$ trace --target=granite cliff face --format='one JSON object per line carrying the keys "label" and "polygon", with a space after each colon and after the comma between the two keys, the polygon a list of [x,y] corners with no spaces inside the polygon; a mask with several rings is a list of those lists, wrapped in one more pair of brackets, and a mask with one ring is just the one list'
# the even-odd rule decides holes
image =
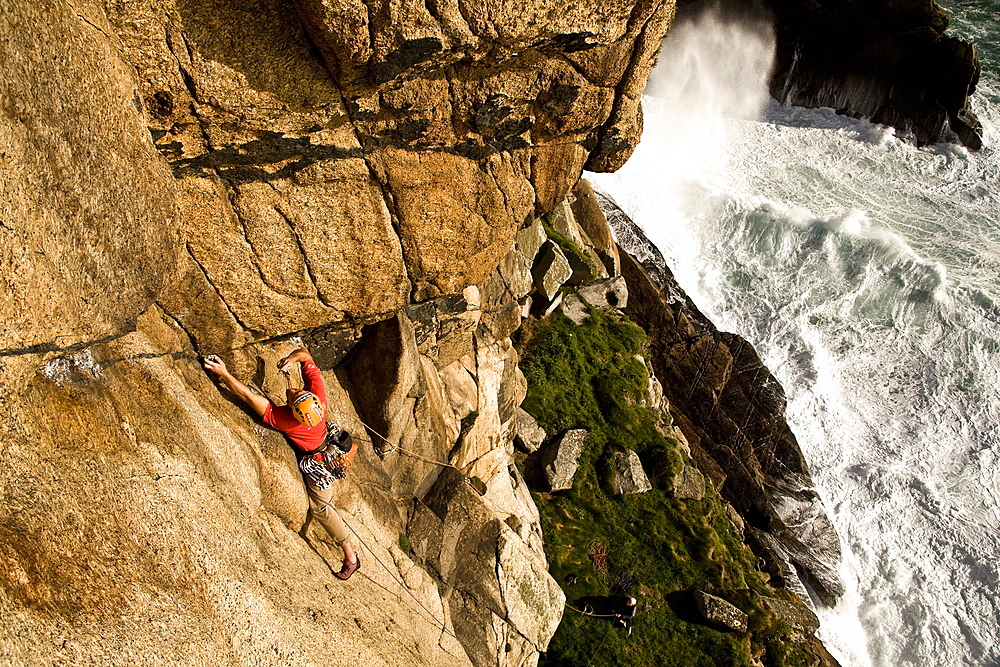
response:
{"label": "granite cliff face", "polygon": [[[4,620],[0,656],[16,664],[145,664],[150,663],[327,664],[347,655],[360,664],[534,664],[560,621],[564,596],[547,572],[536,509],[509,458],[514,409],[525,393],[510,337],[522,310],[496,271],[523,223],[565,198],[584,165],[611,169],[625,159],[640,136],[639,95],[674,11],[672,2],[565,5],[275,2],[127,2],[9,3],[0,14],[1,253],[4,275],[0,402],[7,416],[0,431],[0,606]],[[305,517],[305,498],[291,452],[279,434],[262,427],[204,375],[195,355],[218,352],[237,374],[280,402],[284,387],[273,363],[301,340],[318,357],[337,421],[362,438],[367,424],[410,453],[379,456],[368,442],[337,500],[360,545],[365,568],[346,585],[329,576],[339,561]],[[456,465],[486,488],[482,496],[431,461]]]}

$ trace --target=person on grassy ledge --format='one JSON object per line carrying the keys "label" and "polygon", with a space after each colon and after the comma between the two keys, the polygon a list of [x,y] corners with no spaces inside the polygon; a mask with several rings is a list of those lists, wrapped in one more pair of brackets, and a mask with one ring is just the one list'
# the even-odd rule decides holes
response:
{"label": "person on grassy ledge", "polygon": [[[286,393],[287,405],[279,406],[253,391],[229,373],[223,361],[217,355],[210,355],[203,360],[204,369],[219,378],[231,392],[252,408],[266,424],[282,432],[291,442],[297,454],[308,494],[311,514],[344,552],[342,569],[334,575],[341,580],[347,580],[361,567],[360,560],[351,543],[349,531],[333,503],[332,481],[342,476],[357,451],[357,445],[350,442],[350,436],[338,429],[329,429],[325,419],[327,404],[324,382],[318,368],[307,350],[300,348],[277,362],[278,370],[287,375],[295,363],[300,363],[304,387],[300,389],[288,389]],[[347,444],[348,450],[342,453],[338,447]]]}
{"label": "person on grassy ledge", "polygon": [[637,602],[636,598],[628,596],[621,596],[616,599],[614,611],[616,617],[612,623],[619,626],[626,630],[628,636],[630,636],[632,631],[632,626],[637,609]]}

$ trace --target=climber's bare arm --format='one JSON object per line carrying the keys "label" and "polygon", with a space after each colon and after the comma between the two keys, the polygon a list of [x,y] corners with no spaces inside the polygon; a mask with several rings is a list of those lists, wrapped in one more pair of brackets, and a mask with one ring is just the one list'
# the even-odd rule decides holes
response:
{"label": "climber's bare arm", "polygon": [[295,363],[310,361],[312,360],[310,353],[304,348],[300,348],[278,361],[277,364],[278,370],[287,373],[290,366]]}
{"label": "climber's bare arm", "polygon": [[222,360],[212,355],[203,359],[203,367],[209,372],[217,376],[230,390],[234,394],[250,406],[258,415],[262,417],[269,404],[269,400],[254,392],[246,385],[230,374]]}

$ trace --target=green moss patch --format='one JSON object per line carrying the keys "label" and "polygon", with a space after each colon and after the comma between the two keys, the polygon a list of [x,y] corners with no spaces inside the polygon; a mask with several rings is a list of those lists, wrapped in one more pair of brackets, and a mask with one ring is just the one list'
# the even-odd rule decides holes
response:
{"label": "green moss patch", "polygon": [[[775,595],[756,574],[753,555],[746,550],[725,513],[725,505],[711,487],[702,501],[669,498],[669,481],[683,464],[679,442],[661,433],[665,417],[647,403],[648,374],[641,358],[645,342],[644,331],[629,321],[595,311],[584,325],[577,326],[559,312],[545,320],[525,322],[518,344],[529,388],[524,407],[553,436],[567,429],[584,428],[591,432],[572,489],[554,494],[536,490],[534,496],[540,510],[551,574],[562,584],[570,606],[580,609],[589,602],[599,614],[611,593],[626,592],[638,598],[640,606],[631,637],[604,618],[587,617],[568,608],[541,665],[675,665],[684,667],[750,664],[752,656],[762,656],[766,665],[798,664],[793,660],[784,660],[777,649],[786,630],[755,604],[753,593]],[[729,600],[752,615],[752,634],[740,635],[709,628],[698,619],[691,592],[697,587]],[[615,450],[636,450],[655,484],[654,491],[617,497],[608,491],[609,463]],[[543,489],[536,454],[521,461],[530,484]]]}

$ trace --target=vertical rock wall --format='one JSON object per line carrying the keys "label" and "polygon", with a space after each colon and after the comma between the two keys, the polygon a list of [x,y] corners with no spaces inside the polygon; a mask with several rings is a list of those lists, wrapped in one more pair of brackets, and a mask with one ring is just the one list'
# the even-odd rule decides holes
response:
{"label": "vertical rock wall", "polygon": [[[536,509],[508,456],[513,410],[525,393],[510,338],[521,309],[496,271],[524,222],[564,198],[586,162],[610,168],[624,160],[639,138],[638,96],[673,13],[673,0],[520,6],[166,0],[53,2],[7,2],[0,13],[0,249],[5,283],[0,355],[0,605],[0,660],[20,664],[228,663],[263,665],[328,664],[344,660],[376,665],[533,664],[559,622],[563,596],[546,572]],[[336,419],[361,438],[369,423],[409,451],[452,464],[486,485],[483,497],[441,473],[441,466],[390,452],[381,460],[368,442],[336,499],[359,545],[365,567],[347,584],[332,579],[340,554],[306,518],[304,492],[288,445],[205,377],[196,354],[219,352],[236,374],[280,402],[284,387],[273,363],[296,344],[297,333],[321,360]]]}

